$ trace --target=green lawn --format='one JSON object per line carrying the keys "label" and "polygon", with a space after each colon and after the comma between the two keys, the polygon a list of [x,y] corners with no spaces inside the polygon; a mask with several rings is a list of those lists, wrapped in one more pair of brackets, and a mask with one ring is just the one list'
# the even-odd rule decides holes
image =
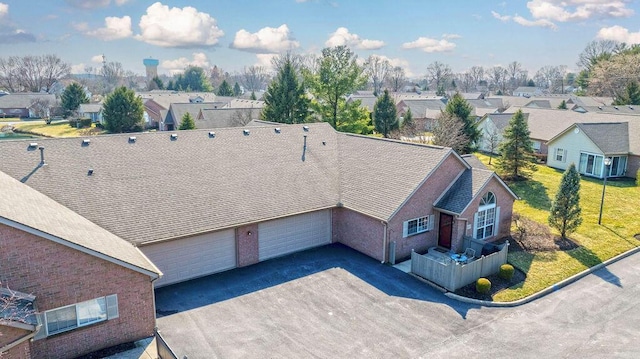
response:
{"label": "green lawn", "polygon": [[[603,181],[586,177],[582,177],[580,191],[583,222],[578,231],[568,236],[581,247],[569,251],[543,252],[532,254],[524,252],[509,252],[509,262],[526,273],[528,277],[525,281],[495,295],[494,301],[512,301],[526,297],[577,273],[640,245],[639,241],[633,236],[640,233],[640,205],[640,187],[635,186],[633,180],[608,180],[607,185],[601,226],[597,224],[601,200]],[[550,202],[554,198],[563,172],[539,164],[538,170],[529,181],[518,182],[508,184],[521,199],[515,202],[514,211],[539,223],[546,224]],[[478,154],[479,158],[486,164],[489,157]]]}
{"label": "green lawn", "polygon": [[105,131],[95,128],[95,124],[90,128],[78,129],[69,125],[68,122],[55,122],[51,124],[22,122],[14,125],[19,131],[47,137],[76,137],[90,135],[95,135],[105,133]]}
{"label": "green lawn", "polygon": [[10,117],[0,117],[0,122],[20,122],[21,120],[20,118]]}

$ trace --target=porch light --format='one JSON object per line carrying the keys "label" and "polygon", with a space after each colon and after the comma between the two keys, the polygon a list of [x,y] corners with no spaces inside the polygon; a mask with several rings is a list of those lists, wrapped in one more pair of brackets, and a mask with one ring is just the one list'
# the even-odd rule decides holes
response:
{"label": "porch light", "polygon": [[607,178],[609,174],[609,165],[610,167],[612,161],[610,157],[605,157],[604,161],[605,169],[603,184],[603,189],[602,193],[600,209],[599,214],[598,224],[601,225],[602,213],[606,187],[607,179]]}

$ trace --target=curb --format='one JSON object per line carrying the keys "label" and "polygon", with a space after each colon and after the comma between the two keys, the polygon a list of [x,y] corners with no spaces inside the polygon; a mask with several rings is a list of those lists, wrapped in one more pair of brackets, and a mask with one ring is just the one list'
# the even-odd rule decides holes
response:
{"label": "curb", "polygon": [[444,293],[446,296],[452,299],[471,304],[474,304],[489,307],[514,307],[519,306],[540,298],[550,293],[558,290],[594,272],[600,269],[627,257],[640,252],[640,247],[636,247],[630,250],[576,274],[525,298],[510,302],[498,302],[478,300],[457,295],[451,292]]}

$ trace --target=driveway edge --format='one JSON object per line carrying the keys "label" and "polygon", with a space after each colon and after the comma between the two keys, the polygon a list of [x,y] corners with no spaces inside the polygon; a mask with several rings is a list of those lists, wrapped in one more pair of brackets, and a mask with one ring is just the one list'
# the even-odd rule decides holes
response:
{"label": "driveway edge", "polygon": [[600,269],[636,253],[640,252],[640,246],[639,246],[594,266],[574,275],[540,291],[522,299],[510,302],[498,302],[478,300],[457,295],[452,292],[445,293],[446,296],[452,299],[467,303],[490,307],[516,307],[530,302],[566,286]]}

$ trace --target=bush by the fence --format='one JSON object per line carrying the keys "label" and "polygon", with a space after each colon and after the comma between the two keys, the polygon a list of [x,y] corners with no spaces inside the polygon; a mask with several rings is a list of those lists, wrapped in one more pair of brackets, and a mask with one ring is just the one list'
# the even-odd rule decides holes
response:
{"label": "bush by the fence", "polygon": [[500,266],[500,269],[498,275],[501,278],[507,280],[511,280],[514,274],[514,268],[512,265],[508,264],[504,264]]}
{"label": "bush by the fence", "polygon": [[89,118],[83,118],[79,120],[80,122],[80,127],[82,128],[91,127],[92,123],[92,120]]}
{"label": "bush by the fence", "polygon": [[491,288],[491,282],[486,278],[479,278],[476,282],[476,290],[478,293],[485,294],[489,292]]}

